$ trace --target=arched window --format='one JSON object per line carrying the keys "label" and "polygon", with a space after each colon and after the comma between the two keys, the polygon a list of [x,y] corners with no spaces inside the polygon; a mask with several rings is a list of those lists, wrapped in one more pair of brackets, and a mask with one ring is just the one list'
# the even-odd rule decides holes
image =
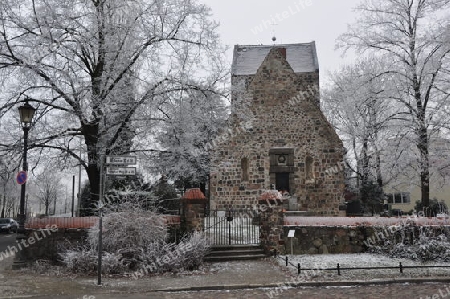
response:
{"label": "arched window", "polygon": [[305,163],[306,167],[305,168],[306,176],[306,180],[310,180],[314,179],[313,170],[313,158],[311,156],[307,156],[306,159]]}
{"label": "arched window", "polygon": [[248,159],[249,158],[245,157],[241,159],[241,174],[242,172],[241,179],[243,181],[248,181],[249,179],[249,170]]}

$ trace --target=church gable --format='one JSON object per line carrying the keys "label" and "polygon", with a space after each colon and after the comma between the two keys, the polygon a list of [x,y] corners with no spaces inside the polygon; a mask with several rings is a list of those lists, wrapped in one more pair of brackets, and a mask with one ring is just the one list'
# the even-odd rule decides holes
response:
{"label": "church gable", "polygon": [[267,107],[283,104],[296,95],[296,76],[292,68],[286,60],[286,48],[273,48],[266,57],[257,71],[248,89],[252,93],[253,101],[252,105],[263,105]]}
{"label": "church gable", "polygon": [[313,43],[275,46],[249,46],[235,47],[235,55],[232,70],[232,118],[225,139],[212,150],[212,157],[210,189],[211,207],[220,209],[249,207],[256,203],[261,193],[268,189],[274,188],[288,194],[289,209],[317,215],[338,215],[343,188],[343,173],[328,171],[343,162],[342,143],[320,109],[319,100],[319,77],[317,59]]}

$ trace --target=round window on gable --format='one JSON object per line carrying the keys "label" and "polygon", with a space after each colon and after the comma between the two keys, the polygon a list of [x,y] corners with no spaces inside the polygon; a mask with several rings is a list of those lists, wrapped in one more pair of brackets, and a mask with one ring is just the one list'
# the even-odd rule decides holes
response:
{"label": "round window on gable", "polygon": [[279,155],[278,158],[278,163],[281,164],[286,164],[286,156],[284,155]]}

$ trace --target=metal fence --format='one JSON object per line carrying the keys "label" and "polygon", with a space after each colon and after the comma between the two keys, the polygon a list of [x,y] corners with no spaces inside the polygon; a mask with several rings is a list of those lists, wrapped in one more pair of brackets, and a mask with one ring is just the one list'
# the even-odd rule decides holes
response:
{"label": "metal fence", "polygon": [[236,245],[259,244],[259,218],[254,216],[246,211],[228,210],[225,211],[221,210],[206,210],[204,221],[204,227],[205,233],[211,245]]}
{"label": "metal fence", "polygon": [[296,268],[299,275],[304,271],[336,271],[338,275],[341,275],[342,271],[361,270],[368,270],[391,269],[398,269],[399,273],[403,273],[404,269],[408,269],[431,268],[446,268],[450,269],[450,266],[440,265],[425,265],[405,266],[400,261],[398,266],[385,266],[363,267],[341,267],[340,263],[336,263],[336,267],[328,268],[302,268],[300,262],[296,265],[292,263],[288,260],[288,256],[283,257],[279,256],[274,251],[274,257],[279,258],[285,261],[286,268],[287,267],[291,266]]}

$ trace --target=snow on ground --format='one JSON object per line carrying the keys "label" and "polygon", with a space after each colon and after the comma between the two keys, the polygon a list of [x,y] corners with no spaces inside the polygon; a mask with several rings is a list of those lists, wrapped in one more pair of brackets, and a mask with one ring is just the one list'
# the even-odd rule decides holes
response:
{"label": "snow on ground", "polygon": [[[306,255],[288,255],[289,266],[286,268],[293,274],[297,275],[297,264],[300,263],[302,269],[312,268],[319,270],[311,271],[305,270],[301,271],[300,278],[306,281],[329,280],[362,280],[410,278],[419,277],[435,277],[450,276],[450,262],[428,262],[424,263],[402,258],[392,258],[378,254],[363,253],[359,254],[328,254]],[[405,268],[401,274],[399,268],[395,269],[348,270],[341,270],[341,275],[338,275],[337,270],[321,270],[327,268],[336,268],[338,262],[341,268],[372,267],[380,267],[384,266],[393,267],[398,267],[400,262],[405,266],[429,266],[433,265],[446,266],[446,268]],[[280,256],[275,259],[279,265],[285,268],[285,256]]]}
{"label": "snow on ground", "polygon": [[370,226],[376,226],[395,225],[404,224],[408,222],[413,222],[418,225],[450,225],[450,218],[446,217],[418,217],[414,216],[400,217],[309,217],[289,216],[284,218],[284,225],[287,226],[359,226],[363,225]]}

